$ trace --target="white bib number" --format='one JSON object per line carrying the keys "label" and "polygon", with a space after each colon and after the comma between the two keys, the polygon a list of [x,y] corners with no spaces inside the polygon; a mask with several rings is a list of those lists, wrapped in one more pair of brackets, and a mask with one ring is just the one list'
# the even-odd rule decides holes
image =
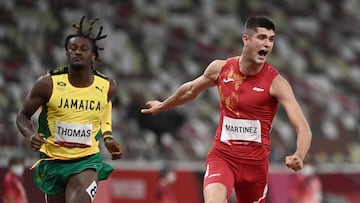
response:
{"label": "white bib number", "polygon": [[67,123],[59,121],[56,122],[55,131],[55,143],[59,143],[60,145],[62,144],[71,147],[73,144],[73,148],[74,147],[78,145],[85,146],[91,146],[91,142],[92,128],[93,130],[92,124],[79,124]]}
{"label": "white bib number", "polygon": [[98,187],[96,182],[94,181],[93,181],[86,190],[86,192],[87,192],[91,199],[91,201],[93,201],[96,195],[97,189]]}
{"label": "white bib number", "polygon": [[261,125],[259,120],[236,119],[235,119],[225,116],[223,119],[222,129],[221,136],[220,140],[227,143],[230,140],[234,140],[249,141],[261,143]]}

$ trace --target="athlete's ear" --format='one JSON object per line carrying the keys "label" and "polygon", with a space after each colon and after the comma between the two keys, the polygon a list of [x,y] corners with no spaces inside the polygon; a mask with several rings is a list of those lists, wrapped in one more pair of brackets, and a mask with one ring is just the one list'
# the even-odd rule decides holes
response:
{"label": "athlete's ear", "polygon": [[96,56],[93,52],[91,58],[92,62],[95,62],[96,60]]}
{"label": "athlete's ear", "polygon": [[242,35],[242,40],[245,47],[246,47],[248,42],[249,36],[249,35],[245,33],[245,34]]}

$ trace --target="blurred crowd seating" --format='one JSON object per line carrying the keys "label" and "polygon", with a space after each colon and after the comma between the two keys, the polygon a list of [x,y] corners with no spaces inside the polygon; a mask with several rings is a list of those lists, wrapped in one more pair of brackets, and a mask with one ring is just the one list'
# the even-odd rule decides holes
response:
{"label": "blurred crowd seating", "polygon": [[[123,144],[125,160],[151,160],[162,159],[195,161],[203,160],[212,142],[218,119],[218,97],[216,88],[204,92],[195,101],[155,117],[141,114],[140,109],[144,107],[145,101],[152,99],[164,99],[174,92],[179,85],[200,75],[209,62],[215,59],[223,59],[240,53],[243,45],[241,39],[244,21],[251,15],[267,15],[274,19],[278,28],[274,50],[269,60],[290,82],[313,130],[313,141],[308,160],[315,163],[334,162],[345,162],[356,163],[360,162],[360,42],[359,34],[360,18],[360,2],[353,0],[338,1],[334,0],[247,1],[225,0],[220,1],[210,0],[137,0],[133,1],[127,0],[118,1],[112,0],[61,0],[57,1],[1,0],[0,5],[0,136],[1,158],[7,157],[15,153],[22,153],[34,158],[38,155],[31,151],[24,138],[17,132],[14,122],[17,112],[37,77],[54,67],[67,65],[63,45],[66,35],[73,32],[71,25],[78,22],[81,16],[98,17],[108,37],[100,42],[106,50],[100,52],[101,63],[95,65],[100,70],[117,81],[118,91],[114,102],[113,127],[114,135]],[[271,163],[283,162],[284,156],[294,152],[296,144],[296,134],[292,129],[281,107],[273,125]]]}

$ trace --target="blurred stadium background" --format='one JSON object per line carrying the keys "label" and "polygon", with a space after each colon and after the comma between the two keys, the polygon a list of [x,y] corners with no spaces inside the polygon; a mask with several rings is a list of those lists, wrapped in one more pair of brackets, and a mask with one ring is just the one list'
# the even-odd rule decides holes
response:
{"label": "blurred stadium background", "polygon": [[[3,170],[11,155],[24,155],[29,166],[37,159],[37,154],[31,151],[25,139],[17,132],[14,123],[17,112],[35,80],[49,69],[66,64],[63,45],[65,36],[72,31],[71,25],[78,22],[83,15],[89,18],[99,17],[107,38],[100,44],[106,49],[99,54],[102,62],[96,65],[100,70],[117,81],[118,87],[113,113],[114,135],[123,145],[124,155],[122,160],[112,163],[105,151],[103,156],[118,169],[113,176],[119,178],[106,186],[114,189],[107,191],[108,199],[101,202],[152,202],[151,189],[158,179],[157,172],[165,161],[173,164],[180,174],[177,182],[184,180],[195,181],[178,183],[177,188],[179,194],[191,185],[198,191],[188,196],[197,196],[190,200],[183,199],[179,202],[201,202],[201,181],[206,153],[211,145],[218,118],[218,101],[216,88],[205,92],[195,101],[154,117],[140,114],[140,110],[148,99],[162,99],[167,97],[182,83],[198,76],[213,59],[238,55],[243,47],[241,39],[244,21],[251,15],[267,15],[277,23],[277,35],[274,50],[269,60],[290,82],[311,125],[313,133],[313,144],[305,162],[315,167],[315,174],[321,179],[323,202],[360,202],[360,60],[360,4],[358,0],[273,0],[269,1],[255,0],[248,1],[242,0],[118,0],[59,0],[55,1],[37,0],[0,0],[0,152],[0,163]],[[291,202],[288,196],[278,192],[291,185],[287,177],[294,175],[283,167],[284,156],[294,151],[296,137],[281,107],[274,123],[272,134],[271,174],[277,184],[270,191],[269,203]],[[31,170],[26,179],[27,188],[33,197],[40,192],[31,184]],[[31,197],[30,202],[41,202]],[[349,189],[345,189],[340,183],[347,185]],[[138,191],[130,194],[122,191]]]}

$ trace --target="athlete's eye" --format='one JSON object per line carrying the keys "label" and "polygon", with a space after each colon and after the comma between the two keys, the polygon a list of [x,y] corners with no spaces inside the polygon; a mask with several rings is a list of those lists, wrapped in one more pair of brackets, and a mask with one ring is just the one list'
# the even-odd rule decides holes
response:
{"label": "athlete's eye", "polygon": [[76,47],[75,46],[71,46],[70,45],[69,50],[74,51],[76,50]]}
{"label": "athlete's eye", "polygon": [[89,49],[90,48],[86,45],[84,46],[82,46],[81,49],[83,51],[88,51]]}

